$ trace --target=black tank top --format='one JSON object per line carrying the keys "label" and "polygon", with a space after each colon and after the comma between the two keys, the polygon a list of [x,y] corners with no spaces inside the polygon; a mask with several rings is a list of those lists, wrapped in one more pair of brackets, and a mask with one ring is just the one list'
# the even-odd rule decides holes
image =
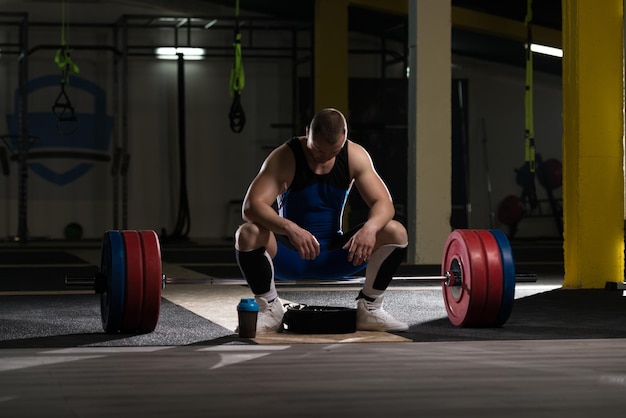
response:
{"label": "black tank top", "polygon": [[295,174],[290,186],[277,200],[280,216],[290,220],[312,233],[319,240],[329,240],[341,232],[343,211],[348,197],[352,182],[349,174],[347,141],[337,156],[331,171],[325,174],[317,174],[312,171],[307,163],[302,144],[297,136],[285,142],[293,152],[295,159]]}

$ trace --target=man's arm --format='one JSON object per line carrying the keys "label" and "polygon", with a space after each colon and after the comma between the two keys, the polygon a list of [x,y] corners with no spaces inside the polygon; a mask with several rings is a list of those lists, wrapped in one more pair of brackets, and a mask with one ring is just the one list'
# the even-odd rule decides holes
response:
{"label": "man's arm", "polygon": [[278,196],[288,188],[293,178],[295,171],[295,161],[292,151],[285,145],[281,145],[268,156],[257,175],[250,185],[243,202],[242,209],[242,216],[245,221],[255,223],[272,232],[287,236],[292,244],[298,251],[303,259],[314,259],[320,252],[319,244],[313,235],[293,222],[278,215],[272,206]]}
{"label": "man's arm", "polygon": [[293,158],[289,161],[288,149],[283,145],[270,153],[270,154],[263,163],[259,172],[250,185],[245,196],[242,207],[242,216],[245,221],[256,223],[274,232],[283,233],[287,220],[278,216],[272,206],[278,196],[288,187],[290,174],[293,176],[294,164]]}
{"label": "man's arm", "polygon": [[[351,174],[354,179],[357,190],[370,209],[367,221],[359,231],[344,247],[349,250],[349,260],[358,263],[368,260],[376,244],[376,234],[395,216],[395,210],[391,196],[386,186],[374,168],[370,155],[363,147],[353,142],[349,142],[349,162]],[[360,262],[355,261],[359,256],[363,257]]]}

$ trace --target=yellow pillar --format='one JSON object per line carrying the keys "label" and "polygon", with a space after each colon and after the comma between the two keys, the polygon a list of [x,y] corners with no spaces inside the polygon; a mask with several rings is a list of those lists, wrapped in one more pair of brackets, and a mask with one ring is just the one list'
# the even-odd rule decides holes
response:
{"label": "yellow pillar", "polygon": [[452,159],[451,104],[451,0],[416,0],[409,4],[409,104],[408,133],[408,210],[409,250],[407,258],[410,263],[440,265],[442,250],[450,232]]}
{"label": "yellow pillar", "polygon": [[624,278],[624,210],[623,135],[623,0],[563,0],[563,174],[564,244],[565,270],[564,287],[577,288],[603,288],[606,282],[622,282]]}
{"label": "yellow pillar", "polygon": [[334,107],[341,111],[348,117],[348,0],[315,0],[314,27],[314,72],[313,76],[314,90],[314,113],[325,107]]}

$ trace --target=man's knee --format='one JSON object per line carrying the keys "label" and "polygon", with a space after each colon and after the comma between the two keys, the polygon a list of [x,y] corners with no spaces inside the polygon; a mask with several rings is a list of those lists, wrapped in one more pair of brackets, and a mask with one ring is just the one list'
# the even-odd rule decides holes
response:
{"label": "man's knee", "polygon": [[256,224],[250,223],[246,223],[239,226],[235,234],[235,242],[236,248],[243,251],[250,250],[256,248],[261,232],[260,228]]}
{"label": "man's knee", "polygon": [[262,247],[267,247],[269,243],[269,238],[270,234],[268,230],[253,223],[246,223],[241,225],[240,225],[235,234],[235,247],[241,251],[247,251]]}
{"label": "man's knee", "polygon": [[393,220],[387,224],[383,230],[384,232],[384,237],[382,237],[383,244],[389,244],[406,245],[408,242],[408,233],[405,227],[399,221]]}

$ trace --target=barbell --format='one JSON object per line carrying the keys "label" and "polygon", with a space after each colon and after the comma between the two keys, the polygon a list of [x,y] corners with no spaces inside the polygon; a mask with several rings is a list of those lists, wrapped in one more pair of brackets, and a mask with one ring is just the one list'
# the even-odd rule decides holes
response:
{"label": "barbell", "polygon": [[[517,277],[530,275],[516,275],[511,246],[505,234],[499,230],[458,229],[451,232],[446,241],[442,257],[441,276],[412,277],[408,280],[441,281],[444,303],[450,323],[458,327],[500,327],[507,321],[512,311]],[[153,230],[108,230],[103,237],[101,247],[101,268],[93,277],[81,278],[65,277],[65,283],[69,286],[91,286],[100,296],[102,325],[106,333],[147,333],[155,330],[160,314],[161,295],[167,281],[166,277],[162,272],[161,252],[158,236]]]}
{"label": "barbell", "polygon": [[160,246],[157,234],[150,230],[126,230],[122,231],[112,230],[104,233],[101,245],[101,259],[100,270],[91,277],[65,277],[65,284],[69,286],[91,286],[100,296],[101,317],[103,329],[108,333],[151,333],[156,327],[160,314],[161,295],[163,287],[163,281]]}

